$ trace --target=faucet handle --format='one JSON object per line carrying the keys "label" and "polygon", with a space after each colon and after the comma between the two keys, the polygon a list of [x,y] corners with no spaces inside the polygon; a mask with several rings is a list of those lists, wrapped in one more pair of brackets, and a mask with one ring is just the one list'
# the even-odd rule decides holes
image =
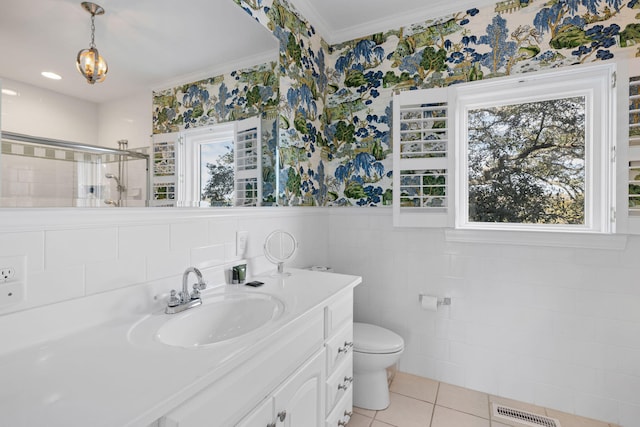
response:
{"label": "faucet handle", "polygon": [[202,289],[199,284],[195,283],[197,284],[193,284],[193,290],[191,294],[191,300],[198,299],[201,297],[200,289]]}
{"label": "faucet handle", "polygon": [[181,301],[177,294],[176,290],[172,289],[167,303],[168,307],[175,307],[179,305]]}
{"label": "faucet handle", "polygon": [[203,280],[202,280],[197,283],[193,285],[194,290],[203,290],[207,288],[207,282]]}

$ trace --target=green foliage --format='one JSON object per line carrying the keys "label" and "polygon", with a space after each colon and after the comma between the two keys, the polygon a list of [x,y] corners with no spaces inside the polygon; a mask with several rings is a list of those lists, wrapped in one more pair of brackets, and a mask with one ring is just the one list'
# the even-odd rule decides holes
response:
{"label": "green foliage", "polygon": [[201,117],[204,113],[204,110],[202,104],[198,104],[196,105],[195,105],[192,111],[192,117],[195,118]]}
{"label": "green foliage", "polygon": [[373,146],[371,150],[371,153],[377,161],[380,161],[385,159],[386,155],[382,146],[379,140],[375,140],[373,144]]}
{"label": "green foliage", "polygon": [[307,127],[307,121],[304,116],[297,111],[296,111],[294,119],[294,126],[297,131],[303,134],[308,134],[309,132],[308,128]]}
{"label": "green foliage", "polygon": [[230,151],[220,156],[219,156],[217,164],[207,163],[206,166],[208,170],[209,178],[201,196],[202,200],[208,200],[211,206],[228,206],[232,205],[232,197],[234,189],[234,166],[233,168],[234,157],[233,151],[231,148]]}
{"label": "green foliage", "polygon": [[630,45],[634,44],[634,42],[640,42],[640,24],[636,23],[631,23],[626,26],[624,30],[620,32],[619,37],[620,35],[620,43],[621,47],[626,47]]}
{"label": "green foliage", "polygon": [[422,57],[420,65],[424,70],[435,71],[445,71],[447,68],[446,62],[447,52],[443,47],[436,51],[434,47],[428,46],[423,51]]}
{"label": "green foliage", "polygon": [[385,190],[382,197],[383,201],[383,205],[391,205],[393,199],[392,190],[388,188],[388,189]]}
{"label": "green foliage", "polygon": [[586,45],[590,44],[591,40],[586,34],[584,30],[573,25],[564,27],[558,31],[558,33],[551,39],[550,44],[553,48],[557,49],[574,48],[582,45]]}
{"label": "green foliage", "polygon": [[425,195],[434,196],[446,196],[446,180],[445,176],[439,175],[435,176],[427,175],[423,177],[423,183]]}
{"label": "green foliage", "polygon": [[585,115],[584,98],[578,97],[478,109],[469,112],[469,220],[476,222],[535,223],[556,224],[584,224],[585,152]]}
{"label": "green foliage", "polygon": [[358,70],[352,70],[350,69],[345,71],[345,85],[348,87],[358,87],[362,86],[367,85],[367,81],[362,72]]}
{"label": "green foliage", "polygon": [[398,76],[392,71],[387,71],[383,78],[383,87],[386,88],[392,87],[401,83],[413,80],[413,77],[407,72],[402,72],[400,76]]}
{"label": "green foliage", "polygon": [[346,143],[351,144],[355,142],[355,127],[353,123],[348,124],[342,120],[337,123],[335,136],[338,140]]}
{"label": "green foliage", "polygon": [[356,199],[366,198],[367,196],[362,185],[356,182],[351,181],[347,183],[344,192],[345,196],[349,198]]}
{"label": "green foliage", "polygon": [[476,64],[474,64],[471,68],[469,72],[468,81],[475,81],[482,80],[483,78],[483,73],[481,69],[481,67]]}
{"label": "green foliage", "polygon": [[288,41],[287,46],[287,52],[289,57],[299,66],[301,66],[301,62],[302,52],[301,48],[293,33],[289,33]]}
{"label": "green foliage", "polygon": [[287,177],[286,188],[288,192],[296,196],[301,196],[301,178],[296,172],[294,168],[289,168],[288,170]]}
{"label": "green foliage", "polygon": [[258,86],[254,86],[251,90],[247,92],[247,102],[249,106],[251,106],[262,103],[261,102],[261,98],[260,89]]}

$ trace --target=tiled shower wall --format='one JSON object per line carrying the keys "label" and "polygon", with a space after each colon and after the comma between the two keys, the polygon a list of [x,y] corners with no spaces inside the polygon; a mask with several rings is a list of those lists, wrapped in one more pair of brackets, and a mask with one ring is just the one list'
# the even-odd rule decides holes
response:
{"label": "tiled shower wall", "polygon": [[[621,424],[626,427],[638,426],[640,418],[640,287],[639,283],[640,237],[630,236],[625,250],[606,250],[447,242],[443,229],[393,229],[391,209],[331,209],[329,226],[330,265],[338,272],[363,275],[363,284],[355,289],[355,319],[387,327],[403,336],[407,345],[399,366],[403,371],[486,392]],[[422,310],[418,298],[419,293],[452,297],[452,305],[434,312]]]}

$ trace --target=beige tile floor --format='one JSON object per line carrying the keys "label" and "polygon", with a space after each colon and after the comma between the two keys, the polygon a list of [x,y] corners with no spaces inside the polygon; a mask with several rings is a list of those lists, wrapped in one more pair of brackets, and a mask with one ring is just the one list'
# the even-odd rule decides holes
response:
{"label": "beige tile floor", "polygon": [[511,400],[404,373],[398,371],[390,387],[390,405],[386,410],[376,411],[354,408],[354,413],[347,427],[524,427],[524,424],[495,419],[490,410],[490,403],[496,402],[512,408],[547,416],[557,419],[562,427],[620,427],[616,425],[564,413],[550,409]]}

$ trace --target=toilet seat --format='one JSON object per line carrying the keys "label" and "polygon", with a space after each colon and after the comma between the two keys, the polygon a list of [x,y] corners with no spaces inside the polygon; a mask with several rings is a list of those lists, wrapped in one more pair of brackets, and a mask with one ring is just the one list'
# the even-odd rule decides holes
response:
{"label": "toilet seat", "polygon": [[402,337],[395,333],[387,329],[371,324],[354,322],[353,330],[354,342],[354,351],[363,353],[376,354],[385,354],[396,353],[402,351],[404,347],[404,342]]}

